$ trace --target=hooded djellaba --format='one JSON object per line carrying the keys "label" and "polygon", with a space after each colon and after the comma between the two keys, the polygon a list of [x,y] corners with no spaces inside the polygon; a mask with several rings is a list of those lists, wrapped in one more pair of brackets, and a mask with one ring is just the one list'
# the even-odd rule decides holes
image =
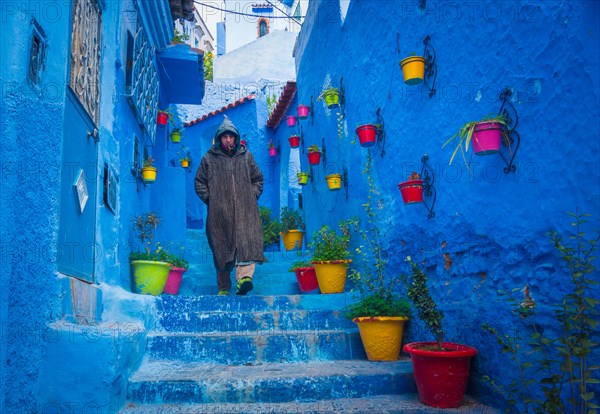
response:
{"label": "hooded djellaba", "polygon": [[[253,261],[259,263],[267,261],[263,253],[263,236],[257,201],[263,191],[263,176],[252,154],[240,142],[240,134],[232,122],[226,116],[215,133],[213,145],[202,158],[195,177],[195,191],[208,208],[206,231],[209,244],[212,251],[215,266],[218,271],[231,271],[237,262]],[[220,137],[227,132],[235,136],[235,144],[233,148],[222,147]]]}

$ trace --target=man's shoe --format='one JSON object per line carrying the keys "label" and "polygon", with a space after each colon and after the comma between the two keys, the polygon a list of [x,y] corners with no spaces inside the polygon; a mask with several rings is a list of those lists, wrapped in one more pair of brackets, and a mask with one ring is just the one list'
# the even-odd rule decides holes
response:
{"label": "man's shoe", "polygon": [[240,279],[237,283],[237,295],[245,295],[250,291],[253,289],[252,279],[248,277],[245,277]]}
{"label": "man's shoe", "polygon": [[218,295],[219,296],[225,296],[229,295],[229,291],[227,290],[219,290]]}

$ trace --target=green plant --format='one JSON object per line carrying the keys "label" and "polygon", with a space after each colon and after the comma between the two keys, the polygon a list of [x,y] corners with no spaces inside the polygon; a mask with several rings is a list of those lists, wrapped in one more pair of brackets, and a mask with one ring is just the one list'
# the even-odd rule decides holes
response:
{"label": "green plant", "polygon": [[[589,357],[599,345],[593,339],[600,323],[598,306],[600,302],[594,292],[598,283],[598,275],[595,265],[600,233],[596,231],[595,237],[587,238],[583,228],[589,215],[576,213],[567,213],[575,219],[571,224],[576,232],[566,238],[553,230],[547,234],[559,257],[561,264],[562,278],[552,278],[551,284],[565,287],[563,295],[556,303],[542,306],[543,311],[539,312],[536,301],[531,297],[528,285],[522,290],[525,300],[515,296],[521,289],[513,289],[510,293],[503,292],[515,317],[515,330],[512,334],[502,333],[488,324],[483,324],[481,328],[495,337],[503,353],[508,355],[518,374],[517,379],[507,384],[498,384],[488,376],[483,377],[494,389],[505,397],[512,409],[521,413],[594,413],[600,407],[590,386],[600,382],[593,374],[600,368],[590,364]],[[541,318],[549,314],[548,307],[552,310],[557,328],[542,325]],[[522,335],[522,330],[528,331],[529,335]]]}
{"label": "green plant", "polygon": [[364,317],[368,316],[372,317],[377,316],[397,316],[406,317],[410,316],[410,304],[406,298],[400,298],[394,295],[382,295],[375,293],[374,294],[361,298],[361,300],[349,306],[344,309],[345,315],[348,319],[353,319],[357,317]]}
{"label": "green plant", "polygon": [[189,262],[185,259],[184,252],[185,248],[182,246],[180,246],[181,254],[177,254],[170,251],[171,249],[169,245],[169,251],[167,252],[166,259],[165,261],[172,264],[175,268],[183,268],[187,270],[189,266]]}
{"label": "green plant", "polygon": [[294,272],[295,270],[299,268],[303,268],[312,267],[312,265],[309,260],[301,260],[294,262],[290,267],[288,271],[290,272]]}
{"label": "green plant", "polygon": [[313,252],[312,261],[325,261],[346,260],[350,259],[349,242],[350,244],[350,222],[348,220],[340,222],[339,227],[341,234],[339,234],[333,229],[327,225],[324,225],[313,235],[312,242],[308,245]]}
{"label": "green plant", "polygon": [[304,221],[301,210],[292,209],[287,207],[282,207],[280,214],[280,232],[284,233],[293,230],[304,230]]}
{"label": "green plant", "polygon": [[160,242],[153,246],[154,232],[160,224],[161,220],[157,212],[150,211],[135,217],[133,223],[132,228],[135,236],[140,242],[144,250],[136,252],[131,252],[130,256],[130,260],[142,260],[163,261],[167,261],[168,252],[161,247]]}
{"label": "green plant", "polygon": [[259,206],[259,214],[261,221],[262,225],[263,239],[263,246],[268,246],[277,243],[279,240],[279,222],[271,219],[271,209],[263,206]]}
{"label": "green plant", "polygon": [[272,141],[273,140],[270,140],[268,146],[269,149],[273,149],[276,148],[275,145]]}
{"label": "green plant", "polygon": [[322,91],[317,98],[317,101],[324,99],[325,96],[331,94],[339,94],[339,90],[336,88],[332,86],[329,86]]}
{"label": "green plant", "polygon": [[436,350],[442,350],[444,334],[442,323],[444,315],[442,311],[439,310],[435,301],[431,295],[428,285],[428,277],[418,264],[412,261],[409,255],[406,260],[411,267],[411,276],[403,275],[400,277],[407,284],[407,293],[408,297],[413,304],[417,312],[418,316],[424,323],[426,328],[435,336],[437,344]]}
{"label": "green plant", "polygon": [[314,144],[312,145],[310,145],[307,150],[308,150],[309,154],[310,153],[320,152],[318,145]]}
{"label": "green plant", "polygon": [[153,167],[154,159],[152,156],[149,156],[143,159],[143,167]]}
{"label": "green plant", "polygon": [[268,113],[268,114],[270,117],[272,113],[277,105],[278,99],[276,94],[272,94],[272,95],[266,97]]}
{"label": "green plant", "polygon": [[[478,121],[473,121],[463,124],[459,130],[443,144],[442,148],[451,143],[455,143],[455,148],[450,159],[449,164],[451,164],[458,151],[460,150],[462,154],[464,162],[468,166],[465,152],[468,151],[474,129],[477,124],[481,122],[496,122],[506,127],[508,122],[504,114],[495,116],[489,115]],[[506,137],[503,138],[508,142]]]}
{"label": "green plant", "polygon": [[203,60],[204,66],[204,72],[205,80],[211,81],[212,83],[213,79],[214,57],[213,53],[210,51],[205,51]]}
{"label": "green plant", "polygon": [[174,28],[174,34],[171,40],[172,42],[176,42],[183,43],[188,40],[189,40],[189,35],[186,33],[182,33],[176,28]]}

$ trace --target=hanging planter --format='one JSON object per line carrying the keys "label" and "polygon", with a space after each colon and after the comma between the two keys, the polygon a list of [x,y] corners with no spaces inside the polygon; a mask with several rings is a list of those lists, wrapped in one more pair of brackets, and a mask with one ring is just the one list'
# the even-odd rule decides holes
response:
{"label": "hanging planter", "polygon": [[370,147],[376,144],[377,132],[377,126],[370,124],[360,125],[356,130],[356,134],[358,135],[360,145],[363,147]]}
{"label": "hanging planter", "polygon": [[156,180],[157,172],[157,168],[153,167],[143,167],[141,171],[142,171],[142,178],[145,184],[146,183],[152,183]]}
{"label": "hanging planter", "polygon": [[300,137],[296,135],[293,135],[288,138],[291,148],[298,148],[300,144]]}
{"label": "hanging planter", "polygon": [[277,150],[275,146],[275,144],[273,144],[272,140],[270,140],[268,146],[268,152],[270,157],[275,157],[277,154]]}
{"label": "hanging planter", "polygon": [[157,117],[157,124],[160,125],[166,125],[168,121],[169,117],[169,116],[168,112],[163,111],[159,111]]}
{"label": "hanging planter", "polygon": [[300,119],[304,119],[308,118],[310,109],[308,106],[304,105],[299,105],[297,108],[298,118]]}
{"label": "hanging planter", "polygon": [[408,85],[416,85],[422,83],[424,79],[425,73],[425,61],[424,57],[418,56],[410,56],[400,61],[400,65],[403,73],[404,78],[404,82]]}
{"label": "hanging planter", "polygon": [[500,149],[502,133],[502,126],[499,122],[488,121],[484,122],[478,122],[474,127],[472,137],[471,139],[475,155],[489,155],[498,153]]}
{"label": "hanging planter", "polygon": [[189,166],[190,160],[187,158],[182,158],[184,159],[180,159],[180,163],[183,168],[188,168]]}
{"label": "hanging planter", "polygon": [[303,172],[299,172],[298,174],[297,172],[298,184],[302,185],[306,185],[308,182],[309,177],[309,173]]}
{"label": "hanging planter", "polygon": [[408,319],[408,317],[398,316],[367,316],[365,317],[357,317],[351,320],[357,324],[361,338],[368,360],[375,361],[393,361],[398,360],[400,352],[403,333],[404,324]]}
{"label": "hanging planter", "polygon": [[328,184],[328,188],[333,191],[339,190],[341,187],[342,178],[341,174],[340,174],[334,173],[336,174],[331,174],[326,176],[327,184]]}
{"label": "hanging planter", "polygon": [[130,262],[133,268],[134,288],[135,292],[141,294],[160,295],[163,291],[171,268],[171,264],[165,262],[145,260],[135,260]]}
{"label": "hanging planter", "polygon": [[296,124],[296,117],[294,116],[287,116],[286,120],[287,122],[288,127],[294,127]]}
{"label": "hanging planter", "polygon": [[311,145],[308,149],[308,160],[310,165],[317,165],[320,163],[321,153],[319,147],[316,145]]}
{"label": "hanging planter", "polygon": [[331,86],[322,91],[317,100],[323,99],[327,107],[331,109],[335,108],[339,106],[339,90]]}
{"label": "hanging planter", "polygon": [[420,179],[420,174],[413,172],[409,177],[407,181],[397,184],[401,192],[404,203],[407,204],[419,203],[423,201],[423,183],[424,181]]}
{"label": "hanging planter", "polygon": [[179,143],[181,139],[181,132],[179,129],[175,129],[171,132],[170,137],[172,142],[175,143]]}

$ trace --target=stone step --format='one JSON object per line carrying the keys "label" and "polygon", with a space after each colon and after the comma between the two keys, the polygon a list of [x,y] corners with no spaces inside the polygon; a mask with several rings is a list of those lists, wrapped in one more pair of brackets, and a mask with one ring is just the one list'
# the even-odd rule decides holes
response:
{"label": "stone step", "polygon": [[317,360],[318,361],[367,359],[357,330],[337,330],[267,331],[196,333],[152,333],[148,335],[146,354],[150,360],[169,360],[189,363],[196,362],[237,365],[272,362],[293,362]]}
{"label": "stone step", "polygon": [[281,331],[318,330],[326,330],[335,328],[344,329],[351,329],[356,328],[355,324],[345,317],[344,313],[340,311],[322,310],[291,310],[287,311],[232,312],[218,311],[160,312],[157,326],[168,332],[196,332],[200,333],[213,332]]}
{"label": "stone step", "polygon": [[287,364],[264,364],[244,366],[229,366],[213,364],[197,364],[166,361],[145,362],[129,381],[127,401],[138,404],[215,403],[294,403],[336,399],[360,398],[378,395],[389,395],[414,394],[416,390],[409,359],[391,362],[348,361],[299,363]]}
{"label": "stone step", "polygon": [[309,402],[253,403],[216,403],[194,404],[140,404],[129,401],[118,414],[215,414],[219,413],[270,414],[287,414],[291,413],[318,414],[411,414],[500,414],[501,411],[483,405],[467,396],[463,405],[458,408],[439,409],[427,406],[419,402],[418,395],[414,394],[378,395],[369,397],[328,399]]}

